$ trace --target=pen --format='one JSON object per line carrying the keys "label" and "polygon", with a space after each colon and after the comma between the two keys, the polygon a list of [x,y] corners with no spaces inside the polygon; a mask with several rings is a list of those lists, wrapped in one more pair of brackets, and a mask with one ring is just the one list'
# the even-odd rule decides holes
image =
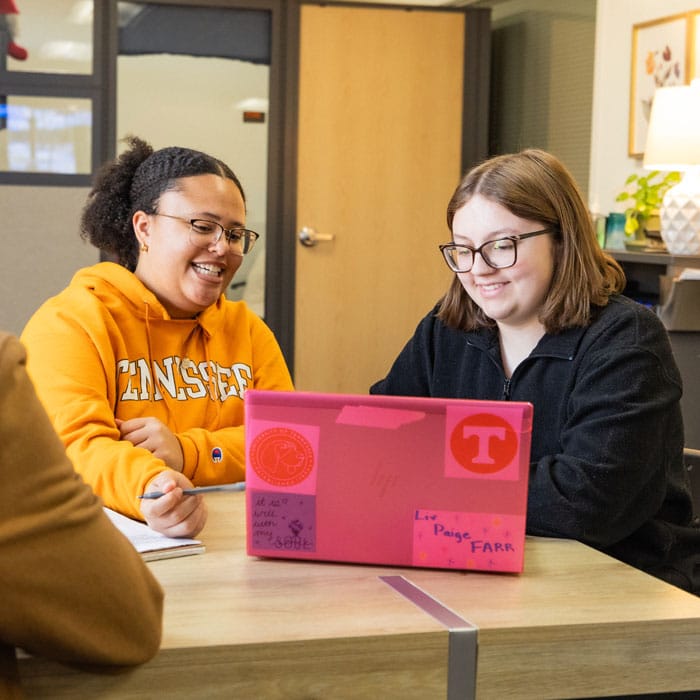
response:
{"label": "pen", "polygon": [[[245,490],[245,481],[235,483],[198,487],[187,489],[183,489],[183,494],[188,495],[194,495],[204,493],[224,491],[241,491]],[[153,491],[142,494],[138,497],[141,499],[156,499],[166,494],[160,491]]]}

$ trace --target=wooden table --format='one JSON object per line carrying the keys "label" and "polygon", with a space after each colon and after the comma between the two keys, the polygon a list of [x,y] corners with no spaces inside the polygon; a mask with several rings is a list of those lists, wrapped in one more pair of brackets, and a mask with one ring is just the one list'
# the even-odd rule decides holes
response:
{"label": "wooden table", "polygon": [[477,699],[556,698],[700,689],[700,600],[574,541],[527,538],[524,573],[520,575],[404,569],[249,558],[245,553],[244,494],[209,494],[210,519],[201,536],[207,547],[206,554],[149,563],[166,590],[163,647],[155,659],[141,667],[114,676],[75,671],[40,658],[21,658],[20,667],[28,698],[241,698],[368,699],[447,698],[449,630],[379,577],[403,577],[478,627],[478,667],[476,687]]}

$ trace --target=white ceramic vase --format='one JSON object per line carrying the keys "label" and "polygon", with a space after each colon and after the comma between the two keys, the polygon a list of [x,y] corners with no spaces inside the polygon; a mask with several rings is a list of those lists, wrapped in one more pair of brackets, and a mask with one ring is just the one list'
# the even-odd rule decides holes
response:
{"label": "white ceramic vase", "polygon": [[687,171],[682,181],[674,187],[668,190],[664,198],[661,213],[661,236],[669,253],[676,255],[695,255],[700,253],[700,167],[696,166]]}

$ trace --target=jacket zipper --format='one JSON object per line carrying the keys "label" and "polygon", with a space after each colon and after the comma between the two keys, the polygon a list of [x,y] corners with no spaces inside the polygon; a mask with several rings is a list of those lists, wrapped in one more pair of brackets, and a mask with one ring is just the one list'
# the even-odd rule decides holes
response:
{"label": "jacket zipper", "polygon": [[502,399],[505,400],[509,400],[510,396],[511,379],[510,378],[506,378],[504,382],[503,389],[503,394]]}

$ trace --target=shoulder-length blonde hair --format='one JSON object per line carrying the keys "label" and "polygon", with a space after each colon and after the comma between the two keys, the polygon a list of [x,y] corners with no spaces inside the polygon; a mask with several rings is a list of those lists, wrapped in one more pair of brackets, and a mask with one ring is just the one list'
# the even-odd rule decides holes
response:
{"label": "shoulder-length blonde hair", "polygon": [[[476,194],[501,205],[518,217],[540,223],[554,232],[553,241],[554,268],[552,282],[539,316],[547,333],[557,333],[567,328],[585,326],[590,323],[592,307],[606,305],[610,296],[624,290],[625,276],[619,264],[603,252],[597,242],[592,219],[574,179],[565,166],[551,154],[538,149],[528,149],[517,153],[494,157],[473,168],[462,180],[452,196],[447,209],[447,222],[451,231],[455,213]],[[496,324],[470,299],[456,274],[439,306],[438,317],[449,326],[463,330],[471,330]]]}

